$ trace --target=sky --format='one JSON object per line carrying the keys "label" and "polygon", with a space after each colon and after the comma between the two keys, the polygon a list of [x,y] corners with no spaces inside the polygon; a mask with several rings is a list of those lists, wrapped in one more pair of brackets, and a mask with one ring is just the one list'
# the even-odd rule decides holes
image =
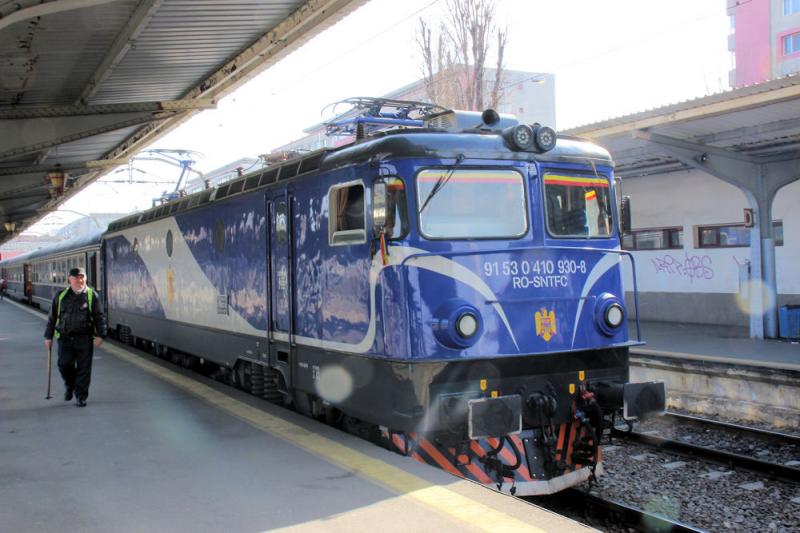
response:
{"label": "sky", "polygon": [[[563,129],[578,126],[727,90],[731,56],[727,49],[729,26],[724,0],[573,0],[567,3],[554,0],[497,0],[496,23],[509,32],[504,64],[506,69],[551,73],[555,75],[557,128]],[[202,112],[149,147],[195,150],[195,168],[205,173],[242,157],[256,157],[303,135],[302,130],[330,117],[330,104],[353,96],[380,96],[421,78],[420,57],[415,39],[420,17],[435,27],[443,17],[448,0],[373,0],[222,100],[216,109]],[[150,207],[152,198],[173,187],[167,184],[96,183],[65,203],[63,208],[82,213],[115,211],[125,213]],[[138,180],[175,180],[180,171],[166,164],[138,162]],[[46,232],[81,216],[63,211],[31,228],[34,233]],[[128,175],[123,171],[105,178],[120,181]]]}

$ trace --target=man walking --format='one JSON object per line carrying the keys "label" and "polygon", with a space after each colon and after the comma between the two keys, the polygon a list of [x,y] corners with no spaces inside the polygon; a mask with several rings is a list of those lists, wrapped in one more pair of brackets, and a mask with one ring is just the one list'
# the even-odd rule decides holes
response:
{"label": "man walking", "polygon": [[58,340],[58,366],[65,385],[64,401],[70,401],[75,395],[78,407],[85,407],[91,376],[93,348],[101,344],[107,333],[107,328],[101,302],[97,297],[96,291],[86,285],[84,268],[78,267],[70,270],[68,280],[70,285],[58,293],[53,300],[44,336],[47,349],[51,349],[53,336]]}

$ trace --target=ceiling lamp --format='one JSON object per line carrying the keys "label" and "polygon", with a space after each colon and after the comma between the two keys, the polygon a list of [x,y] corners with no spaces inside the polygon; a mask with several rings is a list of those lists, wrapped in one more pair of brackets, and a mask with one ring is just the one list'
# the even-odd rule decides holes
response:
{"label": "ceiling lamp", "polygon": [[63,193],[66,179],[66,174],[62,171],[54,171],[48,172],[47,177],[56,195],[59,195]]}

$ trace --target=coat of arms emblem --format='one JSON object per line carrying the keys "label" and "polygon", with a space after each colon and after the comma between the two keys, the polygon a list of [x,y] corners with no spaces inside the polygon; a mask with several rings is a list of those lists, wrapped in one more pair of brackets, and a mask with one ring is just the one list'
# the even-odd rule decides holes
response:
{"label": "coat of arms emblem", "polygon": [[557,332],[557,325],[555,311],[547,311],[544,307],[535,313],[536,334],[541,337],[548,343]]}

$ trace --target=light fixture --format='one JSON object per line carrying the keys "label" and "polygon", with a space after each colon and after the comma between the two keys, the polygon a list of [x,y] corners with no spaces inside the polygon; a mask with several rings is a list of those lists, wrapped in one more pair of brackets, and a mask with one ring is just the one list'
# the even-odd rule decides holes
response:
{"label": "light fixture", "polygon": [[503,136],[514,151],[515,150],[527,150],[533,147],[534,141],[534,132],[531,126],[519,124],[521,125],[512,126],[503,130]]}
{"label": "light fixture", "polygon": [[621,325],[624,317],[624,313],[620,305],[616,303],[613,303],[607,307],[604,318],[607,325],[612,328],[616,328]]}
{"label": "light fixture", "polygon": [[474,314],[468,312],[461,315],[456,321],[455,327],[458,334],[464,339],[468,339],[477,333],[479,326],[477,319]]}
{"label": "light fixture", "polygon": [[13,233],[16,228],[16,223],[12,221],[9,221],[4,223],[4,229],[5,229],[7,233]]}
{"label": "light fixture", "polygon": [[534,128],[534,137],[536,144],[541,151],[542,152],[546,152],[555,148],[557,141],[557,136],[554,130],[547,126],[539,126]]}
{"label": "light fixture", "polygon": [[602,334],[611,337],[619,333],[625,322],[626,314],[623,302],[615,296],[609,293],[604,293],[598,296],[595,311],[595,323]]}
{"label": "light fixture", "polygon": [[63,171],[57,170],[55,171],[48,172],[47,177],[51,185],[51,189],[55,192],[56,196],[63,193],[66,179],[66,175]]}

